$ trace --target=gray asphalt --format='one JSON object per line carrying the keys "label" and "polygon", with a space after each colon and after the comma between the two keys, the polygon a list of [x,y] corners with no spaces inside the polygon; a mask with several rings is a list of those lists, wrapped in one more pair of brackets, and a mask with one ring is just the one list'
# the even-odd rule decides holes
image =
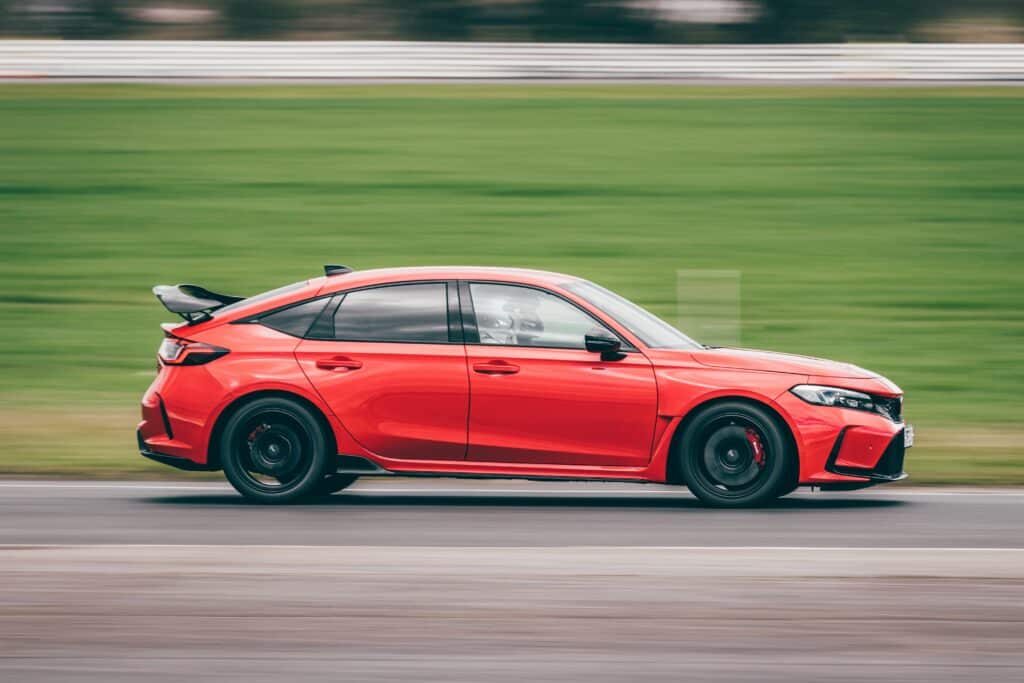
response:
{"label": "gray asphalt", "polygon": [[211,483],[77,483],[0,481],[0,681],[278,680],[427,681],[664,681],[680,679],[738,681],[1004,681],[1024,678],[1024,491],[879,490],[844,494],[801,493],[767,510],[719,511],[702,509],[682,490],[659,486],[435,480],[375,480],[315,505],[271,509],[247,504],[223,486]]}
{"label": "gray asphalt", "polygon": [[706,510],[682,488],[652,485],[415,479],[367,479],[319,504],[272,508],[248,504],[227,486],[216,483],[92,483],[0,482],[0,544],[226,544],[263,545],[565,546],[569,545],[662,546],[976,547],[1024,547],[1024,490],[980,493],[882,488],[850,493],[798,493],[762,510]]}

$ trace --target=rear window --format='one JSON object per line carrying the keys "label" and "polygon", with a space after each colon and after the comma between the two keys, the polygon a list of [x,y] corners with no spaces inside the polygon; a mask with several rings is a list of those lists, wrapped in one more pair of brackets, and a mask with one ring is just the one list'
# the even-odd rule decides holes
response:
{"label": "rear window", "polygon": [[243,307],[270,300],[278,296],[297,291],[308,285],[310,281],[306,280],[287,285],[255,295],[237,302],[215,310],[211,315],[215,318]]}

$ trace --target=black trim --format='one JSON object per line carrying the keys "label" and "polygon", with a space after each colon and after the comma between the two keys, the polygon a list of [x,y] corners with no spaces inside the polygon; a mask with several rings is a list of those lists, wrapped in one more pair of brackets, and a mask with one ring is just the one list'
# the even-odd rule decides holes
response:
{"label": "black trim", "polygon": [[395,476],[425,478],[486,479],[498,479],[544,481],[603,481],[658,484],[658,482],[626,476],[619,477],[564,475],[533,475],[501,473],[503,474],[465,472],[388,470],[363,457],[347,455],[338,455],[338,473],[365,476]]}
{"label": "black trim", "polygon": [[337,463],[337,468],[335,473],[341,474],[378,475],[392,475],[394,473],[383,468],[366,458],[360,456],[346,455],[338,455],[336,459]]}
{"label": "black trim", "polygon": [[325,276],[329,277],[353,272],[354,269],[350,267],[342,265],[329,264],[324,266]]}
{"label": "black trim", "polygon": [[625,476],[620,477],[608,476],[548,475],[503,474],[460,472],[461,473],[426,471],[394,471],[386,470],[382,474],[394,475],[404,477],[470,479],[495,479],[541,481],[580,481],[636,483],[641,484],[663,484],[663,482],[657,482],[650,480]]}
{"label": "black trim", "polygon": [[448,313],[449,342],[453,343],[462,344],[464,339],[464,335],[460,305],[460,298],[458,284],[457,280],[451,280],[446,283],[446,290]]}
{"label": "black trim", "polygon": [[817,488],[822,491],[833,492],[846,492],[860,490],[872,487],[883,482],[868,480],[844,482],[836,482],[806,485],[812,488]]}
{"label": "black trim", "polygon": [[852,427],[846,426],[841,429],[825,465],[825,470],[831,473],[847,476],[861,477],[874,482],[888,482],[899,481],[907,478],[908,474],[902,470],[905,450],[903,446],[904,430],[902,429],[895,435],[873,468],[842,467],[835,465],[846,433]]}
{"label": "black trim", "polygon": [[160,453],[152,450],[145,442],[140,431],[137,431],[137,438],[140,455],[162,464],[186,471],[215,471],[221,468],[207,464],[197,463],[189,459]]}
{"label": "black trim", "polygon": [[158,404],[164,427],[165,432],[169,439],[174,439],[173,432],[169,418],[162,396],[157,393]]}
{"label": "black trim", "polygon": [[336,294],[331,294],[331,298],[320,314],[308,330],[304,339],[318,340],[323,341],[332,341],[334,338],[334,318],[338,309],[345,297],[345,294]]}
{"label": "black trim", "polygon": [[458,284],[460,299],[460,308],[462,320],[464,344],[479,344],[480,342],[478,329],[468,281],[460,280]]}

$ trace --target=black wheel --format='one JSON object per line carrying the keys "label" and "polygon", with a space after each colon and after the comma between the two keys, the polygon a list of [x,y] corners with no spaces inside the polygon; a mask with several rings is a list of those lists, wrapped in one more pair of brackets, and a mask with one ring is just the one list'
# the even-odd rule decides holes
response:
{"label": "black wheel", "polygon": [[344,489],[348,487],[358,479],[358,475],[348,474],[329,474],[320,480],[315,489],[316,495],[323,496],[328,496]]}
{"label": "black wheel", "polygon": [[682,479],[699,499],[710,505],[721,507],[742,507],[763,504],[778,497],[789,484],[788,474],[796,457],[787,446],[788,441],[772,415],[765,410],[749,403],[729,401],[710,406],[699,413],[689,422],[676,445],[675,461]]}
{"label": "black wheel", "polygon": [[287,399],[272,397],[256,400],[244,406],[231,416],[224,429],[221,444],[222,462],[226,478],[238,492],[247,498],[264,503],[284,503],[293,502],[314,494],[333,460],[323,430],[315,416],[303,405]]}

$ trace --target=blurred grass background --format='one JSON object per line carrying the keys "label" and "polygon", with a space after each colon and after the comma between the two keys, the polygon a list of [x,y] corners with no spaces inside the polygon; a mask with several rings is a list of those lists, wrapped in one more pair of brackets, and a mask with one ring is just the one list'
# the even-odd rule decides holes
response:
{"label": "blurred grass background", "polygon": [[910,88],[485,85],[250,86],[0,85],[0,474],[66,473],[93,476],[178,476],[135,455],[136,403],[150,380],[165,313],[148,290],[155,283],[197,282],[221,292],[249,294],[317,274],[325,261],[363,268],[394,265],[459,264],[526,266],[570,272],[593,279],[674,320],[677,269],[740,270],[743,345],[847,360],[885,374],[907,390],[907,414],[921,436],[907,463],[916,483],[1024,483],[1020,388],[1024,385],[1024,144],[1024,91],[1010,88]]}

